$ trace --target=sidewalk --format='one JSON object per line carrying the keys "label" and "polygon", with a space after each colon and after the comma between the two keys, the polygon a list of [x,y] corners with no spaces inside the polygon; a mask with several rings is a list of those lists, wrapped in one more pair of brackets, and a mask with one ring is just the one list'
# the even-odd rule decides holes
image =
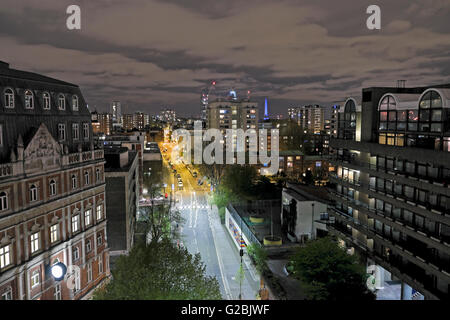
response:
{"label": "sidewalk", "polygon": [[[225,288],[231,292],[232,299],[239,299],[239,283],[236,279],[236,276],[239,269],[240,259],[239,252],[234,243],[225,226],[221,224],[217,206],[213,204],[212,209],[208,208],[209,218],[219,257],[219,265],[221,262],[224,269],[224,283]],[[255,267],[251,262],[250,257],[245,253],[243,257],[245,276],[242,286],[242,299],[247,300],[255,300],[260,286],[260,278]],[[276,299],[268,287],[266,286],[269,290],[270,299]]]}

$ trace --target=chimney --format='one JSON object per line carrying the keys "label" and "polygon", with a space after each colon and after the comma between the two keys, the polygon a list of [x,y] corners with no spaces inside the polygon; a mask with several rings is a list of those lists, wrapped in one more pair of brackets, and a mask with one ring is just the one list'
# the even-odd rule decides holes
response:
{"label": "chimney", "polygon": [[406,80],[397,80],[397,88],[405,88]]}

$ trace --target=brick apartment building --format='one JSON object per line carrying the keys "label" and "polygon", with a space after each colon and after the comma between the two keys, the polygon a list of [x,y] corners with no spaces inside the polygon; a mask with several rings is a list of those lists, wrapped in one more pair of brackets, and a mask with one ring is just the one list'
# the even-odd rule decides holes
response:
{"label": "brick apartment building", "polygon": [[[81,299],[89,297],[90,293],[109,276],[109,251],[106,239],[106,227],[104,161],[103,150],[94,150],[92,137],[91,116],[79,87],[75,85],[33,73],[11,69],[7,63],[0,62],[0,270],[0,299],[10,300],[35,299]],[[59,261],[68,266],[78,266],[73,276],[75,287],[69,289],[65,280],[55,282],[49,271],[50,267]]]}

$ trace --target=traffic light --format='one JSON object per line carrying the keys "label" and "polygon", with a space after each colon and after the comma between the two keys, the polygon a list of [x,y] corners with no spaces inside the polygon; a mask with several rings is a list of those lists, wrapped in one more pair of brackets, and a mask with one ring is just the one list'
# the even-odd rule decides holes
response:
{"label": "traffic light", "polygon": [[165,198],[168,198],[168,193],[165,193]]}

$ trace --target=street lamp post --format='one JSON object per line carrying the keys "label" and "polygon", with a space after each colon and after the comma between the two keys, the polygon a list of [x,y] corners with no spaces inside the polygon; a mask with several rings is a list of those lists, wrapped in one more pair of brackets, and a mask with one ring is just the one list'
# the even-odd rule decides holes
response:
{"label": "street lamp post", "polygon": [[311,232],[311,239],[313,238],[314,226],[314,202],[311,204],[312,208],[312,217]]}

